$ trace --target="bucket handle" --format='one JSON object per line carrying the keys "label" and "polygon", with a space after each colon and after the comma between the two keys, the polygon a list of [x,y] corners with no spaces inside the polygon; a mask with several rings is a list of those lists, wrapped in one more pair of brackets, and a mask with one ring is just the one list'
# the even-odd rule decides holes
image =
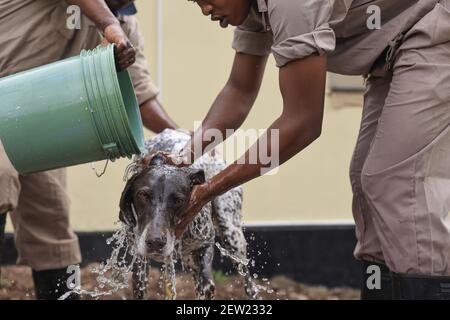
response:
{"label": "bucket handle", "polygon": [[108,158],[103,169],[101,173],[98,173],[94,163],[91,163],[91,168],[94,172],[98,179],[99,178],[100,178],[105,174],[110,160]]}

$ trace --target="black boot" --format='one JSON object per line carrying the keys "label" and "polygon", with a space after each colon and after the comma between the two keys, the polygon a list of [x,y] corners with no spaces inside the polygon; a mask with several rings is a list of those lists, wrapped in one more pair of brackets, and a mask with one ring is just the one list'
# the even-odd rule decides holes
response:
{"label": "black boot", "polygon": [[362,272],[362,278],[363,280],[361,288],[361,300],[393,300],[393,288],[391,272],[386,265],[367,261],[363,261]]}
{"label": "black boot", "polygon": [[3,254],[3,249],[5,234],[5,230],[7,214],[5,213],[0,213],[0,282],[1,280],[1,269]]}
{"label": "black boot", "polygon": [[[67,282],[68,278],[72,275],[67,273],[67,268],[62,269],[39,271],[32,270],[32,274],[35,288],[36,300],[56,300],[66,293],[71,291],[68,287]],[[75,293],[71,293],[65,300],[78,300],[80,299],[79,295]]]}
{"label": "black boot", "polygon": [[416,276],[393,274],[394,294],[394,298],[398,300],[450,300],[450,277],[438,276]]}

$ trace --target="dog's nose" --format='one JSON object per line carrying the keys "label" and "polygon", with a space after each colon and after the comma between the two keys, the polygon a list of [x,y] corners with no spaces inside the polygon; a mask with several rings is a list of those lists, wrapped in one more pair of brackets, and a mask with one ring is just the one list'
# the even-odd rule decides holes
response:
{"label": "dog's nose", "polygon": [[165,239],[156,238],[158,239],[150,239],[146,241],[147,246],[150,251],[155,251],[159,252],[162,251],[166,243],[167,242],[163,240]]}

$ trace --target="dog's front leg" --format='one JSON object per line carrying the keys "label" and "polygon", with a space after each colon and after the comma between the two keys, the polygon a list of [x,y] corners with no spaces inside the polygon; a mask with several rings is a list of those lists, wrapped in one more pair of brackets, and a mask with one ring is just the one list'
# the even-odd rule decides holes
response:
{"label": "dog's front leg", "polygon": [[213,279],[212,270],[212,264],[214,253],[214,247],[215,246],[211,245],[204,248],[199,249],[193,252],[189,260],[189,266],[193,274],[194,280],[196,285],[195,289],[196,293],[196,298],[199,300],[210,300],[214,298],[215,286]]}

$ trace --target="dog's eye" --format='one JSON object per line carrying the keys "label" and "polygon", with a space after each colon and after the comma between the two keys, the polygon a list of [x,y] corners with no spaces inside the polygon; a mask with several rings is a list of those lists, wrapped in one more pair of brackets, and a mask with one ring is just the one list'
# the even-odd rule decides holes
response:
{"label": "dog's eye", "polygon": [[185,201],[185,199],[181,197],[177,196],[173,196],[172,203],[173,203],[175,207],[179,207],[183,205]]}
{"label": "dog's eye", "polygon": [[144,200],[151,200],[151,193],[145,190],[142,190],[138,191],[136,195],[139,199]]}

